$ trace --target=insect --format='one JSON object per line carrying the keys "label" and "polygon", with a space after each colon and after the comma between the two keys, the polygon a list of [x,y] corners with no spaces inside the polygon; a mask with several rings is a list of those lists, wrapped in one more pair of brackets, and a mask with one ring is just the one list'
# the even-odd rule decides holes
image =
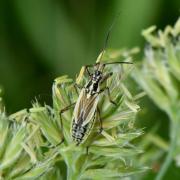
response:
{"label": "insect", "polygon": [[[104,54],[112,27],[113,27],[114,21],[110,28],[106,37],[106,38],[103,50],[98,59],[98,63],[97,63],[93,65],[87,65],[85,66],[85,70],[89,77],[89,81],[85,84],[85,86],[80,88],[81,90],[78,98],[76,103],[74,103],[67,107],[62,110],[61,109],[60,115],[71,107],[75,105],[73,113],[71,128],[70,132],[72,137],[72,140],[78,145],[82,144],[88,137],[94,125],[95,119],[99,119],[100,124],[100,128],[99,130],[101,133],[103,129],[102,125],[102,122],[100,116],[100,111],[98,107],[98,104],[100,96],[99,95],[105,91],[107,91],[108,96],[109,100],[112,104],[116,105],[116,104],[112,99],[111,100],[109,87],[107,85],[105,88],[101,88],[101,85],[109,79],[113,74],[113,72],[104,73],[103,71],[106,65],[115,64],[133,64],[130,62],[120,62],[104,63],[100,63],[100,61]],[[89,69],[91,67],[95,68],[93,73],[91,73]]]}
{"label": "insect", "polygon": [[[103,129],[102,124],[102,122],[100,118],[100,111],[98,108],[99,95],[105,91],[107,91],[108,96],[109,100],[112,104],[116,105],[116,103],[111,99],[109,87],[107,86],[103,88],[101,88],[101,84],[105,82],[107,79],[113,75],[113,73],[111,72],[104,74],[103,71],[106,65],[115,64],[123,64],[121,63],[128,64],[133,64],[130,62],[115,62],[113,63],[97,63],[94,65],[89,65],[85,66],[85,69],[88,74],[90,78],[90,79],[83,88],[82,88],[75,106],[73,114],[72,124],[71,129],[71,134],[73,141],[75,141],[77,145],[81,144],[82,143],[86,140],[93,127],[96,117],[99,119],[100,123],[100,133]],[[92,74],[91,74],[89,70],[87,69],[90,67],[94,67],[95,65],[96,69]]]}

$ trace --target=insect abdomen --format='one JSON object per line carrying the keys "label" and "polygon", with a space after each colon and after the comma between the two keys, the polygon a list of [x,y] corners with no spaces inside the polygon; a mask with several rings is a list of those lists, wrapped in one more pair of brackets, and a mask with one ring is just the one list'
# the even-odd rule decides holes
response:
{"label": "insect abdomen", "polygon": [[82,126],[82,124],[78,124],[75,122],[73,122],[72,127],[72,137],[73,141],[77,142],[77,145],[79,145],[83,140],[87,130],[87,126]]}

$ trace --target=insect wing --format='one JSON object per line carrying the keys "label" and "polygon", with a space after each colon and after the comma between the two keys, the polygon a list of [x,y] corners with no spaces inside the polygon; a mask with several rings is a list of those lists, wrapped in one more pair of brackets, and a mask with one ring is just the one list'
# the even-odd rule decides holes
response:
{"label": "insect wing", "polygon": [[95,96],[91,97],[87,100],[85,109],[84,114],[84,120],[82,125],[84,126],[85,125],[91,121],[93,119],[96,112],[98,102],[99,96],[97,95],[93,95]]}
{"label": "insect wing", "polygon": [[74,113],[74,119],[76,123],[82,123],[82,126],[84,126],[92,120],[94,116],[97,106],[99,96],[97,95],[99,94],[96,94],[88,98],[87,97],[87,92],[86,94],[85,89],[83,89],[80,94],[76,104],[75,106]]}

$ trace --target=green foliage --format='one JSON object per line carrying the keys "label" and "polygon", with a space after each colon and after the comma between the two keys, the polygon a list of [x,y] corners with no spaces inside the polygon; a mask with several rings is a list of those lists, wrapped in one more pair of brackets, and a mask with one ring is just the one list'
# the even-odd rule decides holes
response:
{"label": "green foliage", "polygon": [[[97,121],[88,137],[86,142],[78,147],[72,140],[70,132],[73,110],[66,111],[62,115],[63,126],[62,126],[59,111],[77,100],[79,94],[73,85],[74,81],[66,76],[61,76],[55,80],[52,89],[53,106],[41,105],[36,99],[33,103],[33,107],[28,110],[24,109],[7,117],[2,111],[0,123],[1,140],[0,159],[1,157],[0,171],[1,179],[34,179],[38,178],[47,179],[54,177],[54,179],[100,179],[109,178],[114,179],[122,177],[132,177],[132,175],[145,171],[148,168],[135,163],[136,157],[142,154],[142,150],[134,145],[134,140],[143,134],[142,129],[136,129],[134,125],[135,121],[135,117],[140,108],[137,103],[142,94],[134,96],[128,91],[124,82],[132,65],[110,65],[105,68],[104,73],[113,72],[113,76],[105,83],[110,88],[111,98],[118,104],[115,106],[109,102],[108,96],[104,95],[100,95],[100,99],[99,106],[101,114],[100,114],[103,124],[103,130],[101,134],[98,133],[99,129],[99,122]],[[106,62],[110,58],[113,62],[118,58],[128,60],[130,59],[130,55],[137,51],[137,48],[129,52],[124,50],[118,51],[114,51],[110,50],[106,52],[103,61]],[[75,81],[83,85],[88,79],[84,72],[86,68],[82,67],[79,75]],[[65,169],[55,164],[62,163],[66,165],[67,175],[62,173]],[[60,143],[64,138],[64,142]]]}
{"label": "green foliage", "polygon": [[155,29],[155,25],[143,31],[143,35],[149,44],[145,49],[145,56],[140,68],[136,69],[134,72],[134,77],[139,84],[145,91],[148,95],[155,103],[159,108],[166,112],[169,117],[170,123],[170,128],[169,132],[170,138],[170,145],[167,157],[156,179],[162,179],[165,173],[173,158],[178,159],[175,157],[178,157],[180,152],[180,143],[178,137],[180,136],[179,132],[180,132],[180,78],[180,18],[173,27],[167,26],[164,31],[159,30],[156,34]]}
{"label": "green foliage", "polygon": [[[133,77],[143,89],[146,92],[134,95],[129,91],[129,85],[133,81],[126,77],[134,66],[128,65],[106,66],[104,73],[113,72],[113,76],[107,81],[107,85],[110,87],[111,97],[118,105],[117,107],[110,103],[107,96],[100,95],[100,99],[99,106],[103,123],[103,130],[101,134],[98,133],[99,127],[98,120],[95,124],[85,143],[79,146],[75,145],[71,137],[71,127],[73,112],[73,108],[63,113],[61,118],[59,112],[63,109],[77,100],[79,93],[74,87],[74,82],[83,85],[89,80],[84,73],[85,69],[84,66],[81,70],[75,81],[65,75],[55,79],[52,89],[52,107],[46,104],[42,104],[35,99],[31,108],[22,110],[10,115],[5,112],[5,108],[1,96],[0,99],[0,179],[40,179],[44,180],[53,179],[106,179],[117,179],[127,177],[130,179],[139,179],[144,177],[144,173],[147,169],[146,164],[150,164],[162,159],[165,152],[168,152],[167,156],[156,179],[162,179],[173,159],[178,167],[180,163],[180,142],[178,138],[180,130],[180,61],[180,20],[178,20],[174,27],[167,26],[164,31],[155,31],[155,25],[143,31],[143,35],[148,43],[148,45],[145,49],[145,56],[142,61],[132,72]],[[169,143],[155,133],[156,126],[149,132],[143,135],[143,130],[135,128],[136,116],[140,109],[138,104],[139,100],[145,93],[151,98],[156,105],[168,115],[170,124],[169,134],[170,138]],[[107,50],[103,58],[102,62],[117,61],[129,61],[133,55],[139,51],[138,47],[129,51],[123,50]],[[67,56],[73,56],[64,51]],[[44,37],[43,33],[38,42]],[[49,58],[54,54],[51,51]],[[43,50],[42,53],[50,53]],[[40,37],[35,34],[37,39]],[[64,125],[62,127],[61,119]],[[41,46],[40,42],[37,46]],[[42,49],[47,47],[43,46]]]}
{"label": "green foliage", "polygon": [[[127,176],[138,171],[143,171],[143,168],[133,165],[133,157],[143,152],[131,144],[132,140],[143,134],[141,130],[136,130],[134,127],[135,114],[139,111],[139,107],[131,94],[120,80],[119,74],[121,73],[121,67],[111,67],[106,69],[105,73],[111,71],[115,72],[112,78],[107,83],[108,87],[110,87],[111,97],[117,101],[119,107],[116,107],[109,102],[107,96],[102,96],[100,100],[100,106],[101,116],[103,123],[103,129],[102,135],[98,133],[99,127],[99,123],[97,122],[87,140],[83,145],[77,146],[73,143],[70,135],[70,131],[72,118],[72,110],[63,113],[63,130],[60,121],[59,110],[64,108],[77,100],[78,94],[73,85],[73,81],[66,76],[63,76],[56,79],[53,86],[53,108],[47,107],[43,111],[43,107],[36,103],[34,108],[29,111],[34,111],[31,116],[34,122],[38,124],[47,140],[55,147],[62,139],[63,135],[65,139],[65,142],[56,148],[62,159],[64,161],[67,167],[67,175],[68,179],[88,179],[86,178],[94,179],[111,177],[113,178]],[[83,75],[84,68],[82,68],[80,74],[77,79],[81,84],[88,79]],[[55,128],[61,130],[60,135],[54,130]],[[88,153],[87,155],[86,148],[89,147]],[[48,115],[50,110],[50,116]]]}
{"label": "green foliage", "polygon": [[7,0],[0,0],[0,48],[0,84],[5,88],[5,95],[4,99],[7,106],[7,112],[11,113],[16,111],[25,107],[29,107],[29,101],[35,96],[40,93],[49,93],[51,87],[51,83],[53,79],[61,74],[67,74],[72,78],[83,64],[89,64],[94,62],[95,58],[103,46],[105,35],[116,14],[120,11],[120,15],[111,33],[108,47],[117,48],[138,46],[143,47],[143,40],[139,34],[142,29],[156,23],[159,27],[163,27],[167,24],[173,24],[179,14],[180,0],[175,0],[171,1],[167,0],[139,0],[135,1],[129,0],[110,0],[112,1],[87,0],[81,3],[74,1],[66,1],[60,0],[56,1],[42,0],[25,0],[27,1],[17,0],[11,2]]}
{"label": "green foliage", "polygon": [[[16,114],[17,118],[21,118],[21,123],[12,122],[11,115],[11,117],[7,117],[4,112],[1,112],[0,119],[0,155],[0,179],[31,179],[36,178],[43,174],[44,172],[49,170],[52,164],[52,159],[54,159],[54,154],[50,156],[44,156],[43,153],[34,147],[34,143],[32,140],[33,137],[36,137],[36,133],[33,131],[31,131],[31,125],[27,123],[23,116],[19,114]],[[15,116],[13,120],[16,120]],[[27,115],[27,113],[23,115]],[[22,116],[20,117],[17,116]]]}

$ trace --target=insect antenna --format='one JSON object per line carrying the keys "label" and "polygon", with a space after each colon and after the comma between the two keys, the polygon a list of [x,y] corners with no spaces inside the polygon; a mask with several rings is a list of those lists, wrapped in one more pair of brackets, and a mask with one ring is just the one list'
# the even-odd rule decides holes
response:
{"label": "insect antenna", "polygon": [[112,23],[107,33],[104,44],[102,51],[99,56],[97,62],[101,62],[100,61],[102,58],[105,52],[105,50],[107,47],[108,42],[110,35],[111,32],[117,20],[120,15],[120,11],[114,18]]}
{"label": "insect antenna", "polygon": [[116,64],[133,64],[133,62],[125,62],[121,61],[123,62],[120,61],[118,62],[113,62],[107,63],[103,63],[103,65],[107,65]]}
{"label": "insect antenna", "polygon": [[133,65],[133,62],[125,62],[121,61],[123,62],[120,61],[119,62],[115,62],[103,63],[101,66],[101,71],[103,71],[106,65],[120,64],[126,64]]}
{"label": "insect antenna", "polygon": [[113,28],[116,22],[120,15],[120,11],[114,18],[112,23],[107,33],[104,44],[103,48],[100,54],[97,59],[96,68],[98,70],[103,71],[105,66],[107,65],[116,64],[134,64],[131,62],[116,62],[104,63],[100,63],[101,59],[102,59],[104,54],[107,47],[108,41]]}
{"label": "insect antenna", "polygon": [[104,54],[107,47],[107,46],[109,39],[110,35],[115,24],[120,15],[120,11],[114,18],[112,23],[107,33],[104,44],[102,51],[97,59],[97,69],[101,70],[99,71],[103,71],[103,70],[105,66],[105,64],[101,64],[100,62]]}

